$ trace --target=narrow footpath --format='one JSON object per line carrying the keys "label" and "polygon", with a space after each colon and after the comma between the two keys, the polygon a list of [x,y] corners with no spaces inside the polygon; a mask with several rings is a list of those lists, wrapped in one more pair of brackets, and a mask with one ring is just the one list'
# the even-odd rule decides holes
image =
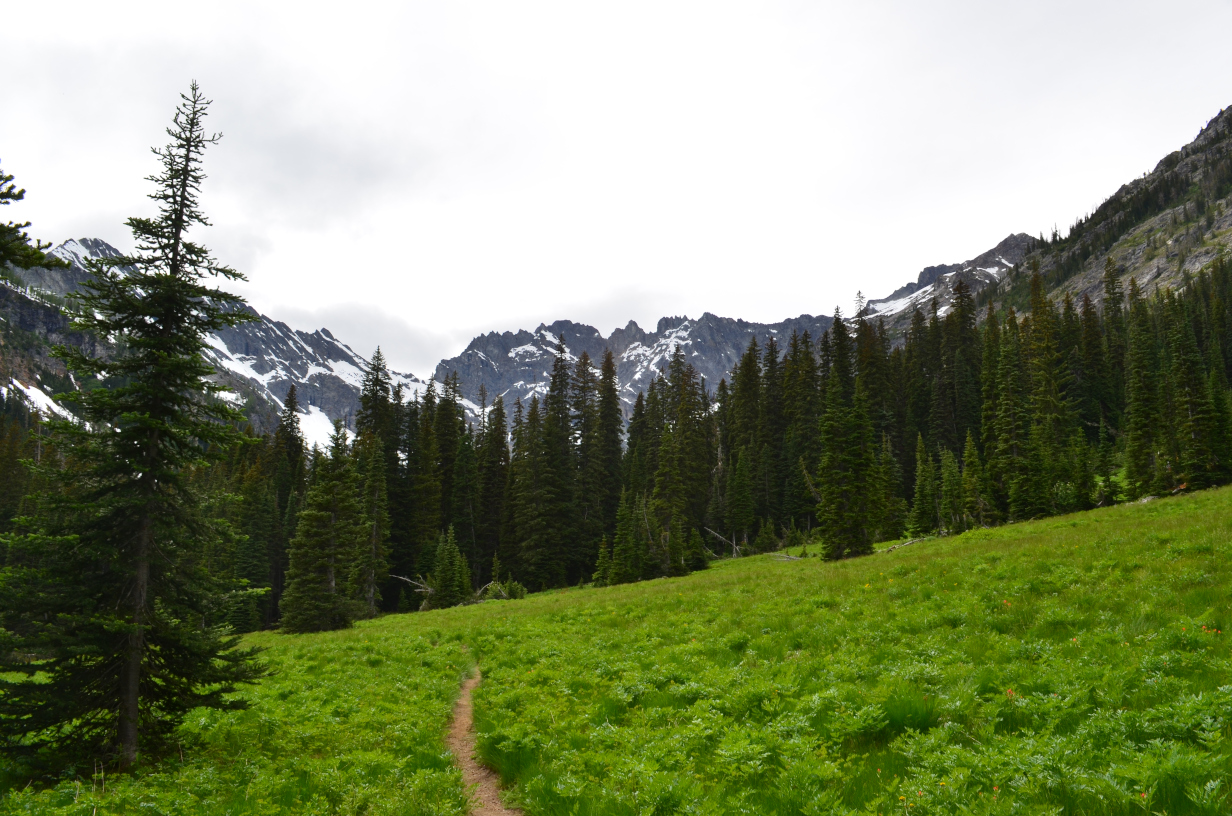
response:
{"label": "narrow footpath", "polygon": [[499,777],[496,773],[479,763],[474,755],[475,749],[473,722],[472,691],[480,684],[482,677],[477,667],[474,674],[465,680],[461,688],[461,693],[453,712],[453,720],[445,742],[462,772],[464,786],[470,793],[473,807],[472,816],[522,816],[522,810],[506,808],[501,802],[499,794]]}

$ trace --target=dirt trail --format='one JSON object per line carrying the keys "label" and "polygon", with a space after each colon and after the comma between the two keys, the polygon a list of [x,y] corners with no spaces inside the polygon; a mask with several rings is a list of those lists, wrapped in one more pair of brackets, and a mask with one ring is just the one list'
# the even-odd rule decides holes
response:
{"label": "dirt trail", "polygon": [[473,807],[472,816],[521,816],[522,810],[506,808],[502,805],[499,795],[499,775],[479,763],[474,756],[474,749],[472,691],[481,681],[481,675],[477,667],[474,674],[465,680],[461,688],[461,694],[454,708],[452,721],[446,742],[462,772],[464,785],[471,793]]}

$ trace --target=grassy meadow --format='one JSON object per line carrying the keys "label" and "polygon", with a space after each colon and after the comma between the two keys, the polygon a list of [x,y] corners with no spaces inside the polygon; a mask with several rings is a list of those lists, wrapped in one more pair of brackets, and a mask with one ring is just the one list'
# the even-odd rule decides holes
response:
{"label": "grassy meadow", "polygon": [[379,619],[343,632],[312,636],[254,635],[276,674],[246,692],[254,706],[244,713],[200,713],[183,728],[183,755],[128,779],[108,780],[105,795],[87,781],[44,791],[11,791],[0,803],[0,813],[193,813],[452,814],[466,811],[459,779],[442,744],[445,726],[460,679],[477,660],[486,678],[474,695],[479,752],[509,786],[507,798],[531,815],[722,813],[1227,814],[1232,808],[1232,655],[1224,629],[1232,625],[1232,488],[932,540],[850,562],[784,561],[769,555],[720,563],[691,576],[602,589],[565,590],[504,602]]}

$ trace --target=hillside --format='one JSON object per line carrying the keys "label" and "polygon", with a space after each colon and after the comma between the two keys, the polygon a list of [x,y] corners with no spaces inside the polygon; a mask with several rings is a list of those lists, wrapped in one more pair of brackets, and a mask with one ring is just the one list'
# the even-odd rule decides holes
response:
{"label": "hillside", "polygon": [[1152,172],[1126,183],[1090,214],[1076,220],[1065,237],[1056,235],[1036,248],[1016,270],[1005,277],[984,297],[1019,308],[1026,306],[1030,263],[1037,262],[1054,297],[1089,295],[1097,305],[1103,301],[1101,278],[1110,259],[1125,289],[1132,277],[1146,294],[1178,287],[1226,250],[1232,230],[1232,209],[1227,198],[1232,191],[1232,107],[1212,119],[1192,142],[1160,160]]}
{"label": "hillside", "polygon": [[576,589],[429,613],[389,616],[340,632],[309,636],[253,635],[275,672],[244,695],[254,706],[243,712],[200,712],[180,729],[182,754],[132,777],[106,778],[106,790],[68,782],[51,791],[11,790],[0,802],[0,814],[463,813],[461,785],[441,740],[458,684],[477,660],[486,677],[475,697],[479,752],[511,786],[506,795],[530,816],[563,813],[943,813],[1220,814],[1228,812],[1232,758],[1232,651],[1225,633],[1232,582],[1232,488],[924,541],[892,552],[836,563],[762,556],[718,563],[703,573],[605,589]]}

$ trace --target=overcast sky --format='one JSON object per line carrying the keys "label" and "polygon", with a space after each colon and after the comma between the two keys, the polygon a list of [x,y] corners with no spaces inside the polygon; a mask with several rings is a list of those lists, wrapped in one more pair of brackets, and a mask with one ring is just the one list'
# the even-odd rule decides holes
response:
{"label": "overcast sky", "polygon": [[127,250],[126,216],[150,213],[148,174],[179,93],[195,78],[214,103],[207,123],[225,136],[207,155],[204,205],[215,226],[197,237],[250,279],[240,290],[258,310],[301,329],[327,327],[365,356],[379,343],[397,368],[423,375],[478,333],[529,328],[561,317],[593,324],[605,333],[633,318],[649,329],[662,315],[714,313],[762,322],[851,308],[856,292],[882,297],[929,265],[970,259],[1013,232],[1041,233],[1066,226],[1185,142],[1232,100],[1226,41],[1232,22],[1230,2],[741,2],[436,2],[284,4],[59,3],[46,1],[5,6],[4,82],[0,83],[0,159],[29,195],[2,215],[35,222],[32,233],[46,240],[96,236]]}

